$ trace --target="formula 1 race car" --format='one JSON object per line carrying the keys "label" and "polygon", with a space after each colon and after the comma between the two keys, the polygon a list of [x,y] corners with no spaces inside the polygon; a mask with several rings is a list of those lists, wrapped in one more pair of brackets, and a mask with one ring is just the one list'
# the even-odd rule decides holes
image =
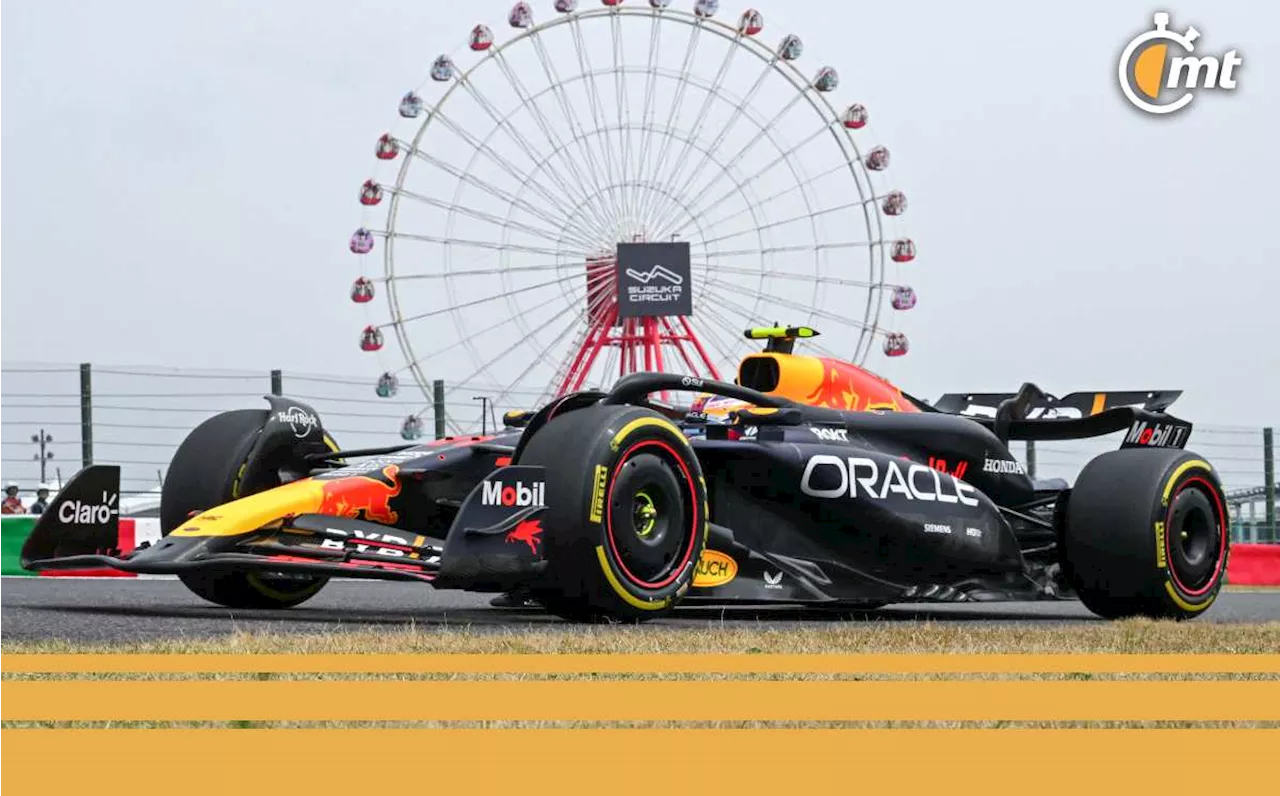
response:
{"label": "formula 1 race car", "polygon": [[[680,603],[793,604],[859,611],[899,602],[1077,599],[1101,617],[1195,617],[1209,608],[1221,588],[1229,554],[1227,513],[1218,475],[1205,458],[1183,451],[1192,425],[1164,413],[1180,392],[1078,393],[1055,399],[1028,383],[1016,394],[951,394],[931,406],[847,362],[793,354],[792,345],[812,329],[749,330],[767,348],[744,358],[734,384],[653,372],[625,376],[610,391],[568,394],[532,413],[509,413],[499,434],[377,449],[340,451],[310,406],[269,395],[270,409],[230,411],[207,419],[185,439],[170,465],[161,496],[162,541],[124,554],[116,549],[114,498],[119,488],[119,468],[93,465],[77,474],[42,516],[21,553],[29,570],[111,567],[135,573],[172,573],[205,600],[236,608],[276,608],[302,604],[332,577],[417,581],[441,588],[500,593],[521,592],[561,617],[585,621],[635,621],[660,616]],[[1122,447],[1090,460],[1074,482],[1033,480],[1009,450],[1009,440],[1071,440],[1123,431]],[[695,407],[676,407],[653,398],[671,392],[702,393]],[[729,401],[736,408],[719,414],[706,408]]]}

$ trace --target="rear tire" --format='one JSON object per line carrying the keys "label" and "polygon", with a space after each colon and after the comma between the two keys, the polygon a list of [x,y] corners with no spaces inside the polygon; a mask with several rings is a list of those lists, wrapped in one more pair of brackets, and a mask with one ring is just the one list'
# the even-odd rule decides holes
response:
{"label": "rear tire", "polygon": [[669,421],[651,410],[628,406],[595,405],[558,416],[530,436],[518,463],[546,467],[548,536],[544,550],[549,563],[547,580],[533,590],[534,597],[550,611],[574,622],[641,622],[669,613],[690,588],[709,530],[706,490],[699,463],[685,435]]}
{"label": "rear tire", "polygon": [[1101,455],[1087,464],[1072,489],[1066,512],[1064,534],[1064,568],[1082,603],[1097,615],[1110,619],[1138,616],[1183,619],[1199,616],[1214,602],[1223,582],[1230,550],[1227,514],[1221,484],[1211,465],[1199,456],[1179,450],[1122,449]]}
{"label": "rear tire", "polygon": [[[253,483],[242,482],[249,456],[269,414],[266,410],[236,410],[215,415],[196,427],[181,444],[171,462],[162,487],[161,520],[162,534],[166,536],[192,514],[279,485],[272,469]],[[246,609],[275,609],[295,606],[313,597],[329,578],[253,572],[185,572],[177,576],[186,587],[201,598],[229,608]]]}

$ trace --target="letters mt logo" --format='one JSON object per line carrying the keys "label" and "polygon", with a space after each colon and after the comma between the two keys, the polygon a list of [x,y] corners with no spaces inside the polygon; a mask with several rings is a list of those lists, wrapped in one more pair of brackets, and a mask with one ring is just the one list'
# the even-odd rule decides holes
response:
{"label": "letters mt logo", "polygon": [[1201,34],[1196,28],[1189,26],[1183,34],[1169,29],[1170,15],[1166,12],[1156,12],[1153,17],[1154,28],[1138,35],[1128,42],[1119,59],[1118,76],[1120,87],[1129,102],[1146,113],[1161,115],[1174,113],[1189,105],[1198,89],[1232,91],[1238,86],[1234,71],[1244,63],[1235,48],[1219,56],[1210,55],[1195,56],[1195,43]]}

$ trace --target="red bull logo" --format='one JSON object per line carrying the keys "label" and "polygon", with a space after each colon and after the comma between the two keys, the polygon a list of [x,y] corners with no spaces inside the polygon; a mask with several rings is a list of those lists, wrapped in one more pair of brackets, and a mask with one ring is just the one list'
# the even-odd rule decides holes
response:
{"label": "red bull logo", "polygon": [[323,498],[317,513],[347,518],[364,520],[389,525],[396,524],[399,514],[391,509],[390,502],[400,494],[402,488],[398,478],[399,465],[388,465],[375,475],[359,475],[326,482],[322,484]]}
{"label": "red bull logo", "polygon": [[810,405],[839,409],[856,409],[859,399],[852,377],[846,369],[833,362],[825,362],[823,379],[817,387],[803,400]]}
{"label": "red bull logo", "polygon": [[901,394],[896,387],[871,373],[850,364],[830,359],[820,359],[823,366],[823,378],[817,387],[803,399],[805,403],[834,409],[867,411],[880,410],[903,411],[914,411],[914,407],[900,402]]}
{"label": "red bull logo", "polygon": [[517,524],[516,528],[507,534],[506,543],[524,543],[528,545],[533,555],[538,555],[543,530],[540,519],[522,521]]}

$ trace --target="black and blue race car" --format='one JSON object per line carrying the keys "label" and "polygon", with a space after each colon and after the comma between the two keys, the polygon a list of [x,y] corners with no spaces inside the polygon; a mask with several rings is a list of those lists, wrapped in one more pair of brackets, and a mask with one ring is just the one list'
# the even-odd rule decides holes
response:
{"label": "black and blue race car", "polygon": [[[743,359],[734,384],[655,372],[625,376],[610,390],[565,395],[533,412],[510,413],[499,433],[364,450],[340,450],[311,406],[269,395],[270,408],[225,412],[199,424],[177,450],[162,488],[162,541],[124,554],[117,550],[110,496],[119,492],[119,468],[95,465],[77,473],[39,521],[22,552],[23,567],[34,571],[106,566],[130,572],[175,574],[199,597],[234,608],[279,608],[303,603],[334,577],[412,581],[444,589],[516,594],[572,621],[639,621],[661,616],[683,603],[789,604],[857,611],[902,602],[1078,599],[1100,617],[1196,617],[1212,605],[1222,585],[1229,554],[1227,510],[1217,472],[1205,458],[1185,450],[1192,425],[1165,413],[1179,391],[1077,393],[1056,399],[1028,383],[1015,394],[952,394],[932,405],[889,387],[892,400],[852,409],[862,376],[854,366],[795,354],[791,345],[811,329],[749,330],[768,347]],[[1075,439],[1124,432],[1121,448],[1090,460],[1073,482],[1034,480],[1010,451],[1010,441]],[[721,415],[662,402],[654,396],[691,392],[737,407]],[[840,389],[806,393],[813,377]]]}

